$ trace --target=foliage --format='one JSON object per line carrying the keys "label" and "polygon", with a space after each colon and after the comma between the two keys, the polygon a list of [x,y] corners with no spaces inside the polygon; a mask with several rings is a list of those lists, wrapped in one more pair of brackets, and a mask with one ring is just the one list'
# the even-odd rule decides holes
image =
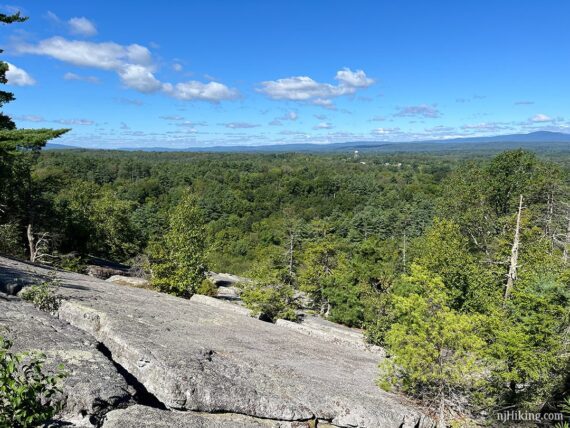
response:
{"label": "foliage", "polygon": [[[25,251],[24,230],[30,219],[28,207],[32,208],[35,231],[49,233],[51,254],[93,255],[123,261],[139,259],[137,272],[150,272],[153,283],[161,290],[188,297],[196,291],[212,293],[211,285],[203,283],[205,268],[247,276],[255,280],[244,287],[247,305],[268,318],[294,317],[296,292],[303,291],[311,297],[313,310],[334,321],[365,329],[369,341],[384,346],[391,355],[428,345],[404,342],[404,332],[420,337],[420,327],[449,321],[457,324],[457,330],[434,329],[448,339],[450,371],[459,370],[465,356],[475,355],[487,364],[476,393],[469,377],[453,390],[470,403],[452,409],[469,413],[480,403],[490,411],[503,406],[524,406],[532,411],[558,394],[568,372],[568,293],[570,257],[568,155],[549,160],[526,151],[514,150],[491,157],[475,154],[362,154],[365,165],[344,154],[291,154],[139,153],[77,150],[40,152],[30,164],[30,186],[18,190],[17,182],[2,194],[0,223],[7,224],[7,252]],[[444,303],[431,317],[419,310],[432,304],[409,281],[413,265],[441,288]],[[520,193],[524,195],[517,276],[509,301],[503,299],[512,246]],[[412,376],[406,377],[396,368],[393,388],[402,388],[433,404],[434,378],[428,384]],[[405,302],[419,304],[415,314],[427,319],[416,327],[405,314]],[[468,352],[461,334],[485,345]],[[407,370],[415,370],[414,362],[403,356]]]}
{"label": "foliage", "polygon": [[217,294],[217,288],[213,282],[209,279],[205,278],[197,288],[196,290],[196,294],[198,294],[210,296],[215,297]]}
{"label": "foliage", "polygon": [[[28,232],[28,254],[31,260],[35,259],[35,234],[34,225],[45,212],[45,200],[32,176],[32,171],[41,150],[49,140],[56,138],[66,133],[68,129],[55,130],[51,129],[27,129],[15,130],[16,126],[12,119],[0,111],[0,227],[6,224],[13,225],[26,225]],[[28,17],[22,17],[18,12],[12,15],[0,14],[0,23],[7,24],[26,21]],[[14,94],[6,91],[0,91],[0,109],[6,104],[15,100]],[[6,75],[9,68],[7,62],[0,61],[0,84],[8,83]],[[16,249],[15,236],[11,235],[8,249],[17,254],[23,252]]]}
{"label": "foliage", "polygon": [[445,285],[440,277],[417,265],[413,265],[411,274],[404,277],[399,287],[400,291],[394,297],[394,322],[386,335],[386,341],[392,358],[386,360],[381,381],[383,385],[398,385],[405,391],[422,399],[438,411],[440,420],[452,410],[465,411],[461,406],[461,399],[476,389],[483,373],[483,365],[479,355],[485,344],[478,334],[479,317],[460,313],[450,307],[452,299],[447,295]]}
{"label": "foliage", "polygon": [[60,382],[66,375],[61,365],[56,373],[46,373],[43,369],[45,358],[42,354],[36,355],[28,353],[14,353],[10,351],[12,343],[0,337],[0,426],[13,427],[33,427],[41,425],[50,420],[58,411],[60,407],[57,395],[61,393]]}
{"label": "foliage", "polygon": [[203,213],[192,196],[186,195],[180,201],[170,215],[168,229],[162,239],[158,240],[151,245],[149,249],[151,277],[151,284],[160,290],[179,296],[188,298],[192,296],[205,278],[205,274],[207,270],[205,262],[205,242]]}
{"label": "foliage", "polygon": [[24,252],[23,249],[20,245],[20,233],[19,228],[17,223],[13,222],[8,222],[10,223],[0,224],[0,254],[9,254],[18,256],[22,256]]}
{"label": "foliage", "polygon": [[278,319],[286,319],[296,321],[297,317],[294,309],[293,294],[293,288],[287,284],[279,283],[264,282],[259,280],[254,280],[249,282],[240,284],[242,289],[241,298],[247,308],[251,310],[253,315],[272,322]]}
{"label": "foliage", "polygon": [[58,311],[62,300],[62,296],[57,294],[58,284],[56,280],[49,280],[41,283],[37,285],[33,285],[25,288],[20,294],[21,298],[31,303],[39,309],[50,313],[54,313]]}

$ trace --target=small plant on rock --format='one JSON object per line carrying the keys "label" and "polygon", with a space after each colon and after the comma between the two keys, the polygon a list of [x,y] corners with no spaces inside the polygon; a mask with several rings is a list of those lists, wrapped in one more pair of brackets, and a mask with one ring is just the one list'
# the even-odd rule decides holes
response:
{"label": "small plant on rock", "polygon": [[21,298],[31,303],[39,309],[53,314],[59,309],[62,299],[61,295],[57,294],[57,290],[60,285],[56,279],[51,279],[40,284],[31,286],[23,290],[21,294]]}
{"label": "small plant on rock", "polygon": [[61,403],[57,396],[62,393],[60,382],[66,375],[61,365],[55,373],[47,373],[43,370],[44,354],[18,353],[12,353],[10,349],[12,345],[10,341],[0,337],[0,427],[6,427],[23,428],[39,426],[44,424],[54,417],[61,408]]}
{"label": "small plant on rock", "polygon": [[197,288],[196,291],[197,294],[205,295],[214,297],[217,296],[217,291],[218,291],[216,286],[210,279],[206,278],[201,283]]}

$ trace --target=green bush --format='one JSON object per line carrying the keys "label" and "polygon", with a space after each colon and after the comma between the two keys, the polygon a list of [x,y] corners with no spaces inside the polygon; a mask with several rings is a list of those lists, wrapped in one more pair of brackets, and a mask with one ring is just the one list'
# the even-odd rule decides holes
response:
{"label": "green bush", "polygon": [[22,250],[23,246],[21,245],[19,225],[13,222],[10,222],[5,224],[0,224],[0,254],[7,254],[22,257],[24,254]]}
{"label": "green bush", "polygon": [[39,309],[51,313],[57,312],[61,303],[62,296],[58,295],[57,292],[58,285],[56,280],[50,280],[36,285],[31,286],[23,290],[21,294],[21,298],[31,303]]}
{"label": "green bush", "polygon": [[251,310],[253,315],[258,315],[273,322],[277,319],[286,319],[295,321],[297,318],[294,308],[293,298],[294,292],[292,287],[282,283],[271,284],[260,281],[254,281],[243,284],[239,284],[243,291],[241,297],[246,307]]}
{"label": "green bush", "polygon": [[44,355],[40,354],[20,353],[10,353],[11,342],[0,337],[0,427],[11,427],[18,428],[38,426],[47,422],[60,410],[61,406],[58,396],[61,392],[60,381],[66,376],[61,365],[56,373],[47,373],[43,372]]}
{"label": "green bush", "polygon": [[197,294],[205,295],[214,297],[217,296],[217,288],[214,283],[210,280],[206,278],[201,283],[197,288],[196,291]]}

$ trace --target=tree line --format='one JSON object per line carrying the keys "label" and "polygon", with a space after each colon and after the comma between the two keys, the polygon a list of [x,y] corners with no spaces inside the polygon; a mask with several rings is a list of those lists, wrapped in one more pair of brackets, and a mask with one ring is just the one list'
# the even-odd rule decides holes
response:
{"label": "tree line", "polygon": [[[570,210],[568,156],[552,161],[523,150],[506,151],[493,157],[456,153],[437,155],[408,153],[354,155],[157,153],[73,150],[41,151],[47,141],[63,134],[68,130],[18,130],[8,115],[0,114],[0,253],[81,272],[92,255],[136,266],[157,289],[183,297],[210,290],[204,282],[208,270],[245,275],[253,280],[242,285],[244,303],[268,320],[297,318],[300,294],[309,297],[309,310],[330,320],[364,329],[368,342],[385,347],[388,357],[380,365],[378,383],[383,389],[403,391],[432,410],[441,427],[453,423],[466,426],[506,408],[546,411],[555,410],[569,389]],[[1,91],[0,106],[15,99],[12,93]],[[7,64],[0,62],[0,82],[6,83]]]}

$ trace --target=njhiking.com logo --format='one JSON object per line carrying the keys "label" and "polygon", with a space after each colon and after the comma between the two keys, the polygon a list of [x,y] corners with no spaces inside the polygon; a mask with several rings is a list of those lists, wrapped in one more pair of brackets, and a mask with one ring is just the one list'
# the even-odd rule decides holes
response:
{"label": "njhiking.com logo", "polygon": [[564,417],[563,413],[556,412],[550,413],[541,413],[529,412],[517,410],[509,410],[507,411],[497,412],[496,416],[498,421],[503,423],[512,422],[534,422],[538,423],[545,422],[556,422],[563,421]]}

